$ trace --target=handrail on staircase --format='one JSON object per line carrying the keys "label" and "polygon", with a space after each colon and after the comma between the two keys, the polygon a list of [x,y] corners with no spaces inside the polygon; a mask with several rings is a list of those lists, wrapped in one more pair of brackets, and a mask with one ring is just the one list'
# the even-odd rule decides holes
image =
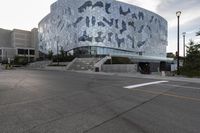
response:
{"label": "handrail on staircase", "polygon": [[108,60],[112,58],[111,56],[107,56],[103,58],[97,62],[94,66],[96,69],[97,67],[100,72],[101,70],[101,66]]}
{"label": "handrail on staircase", "polygon": [[78,58],[75,58],[74,60],[69,63],[66,67],[66,71],[67,70],[74,64],[74,61],[75,63]]}

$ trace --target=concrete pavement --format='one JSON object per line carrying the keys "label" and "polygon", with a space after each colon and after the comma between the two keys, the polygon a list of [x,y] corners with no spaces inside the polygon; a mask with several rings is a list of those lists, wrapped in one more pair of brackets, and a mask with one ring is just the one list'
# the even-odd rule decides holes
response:
{"label": "concrete pavement", "polygon": [[138,78],[150,79],[161,80],[177,81],[185,82],[200,83],[200,78],[191,78],[180,76],[162,76],[161,73],[155,73],[148,75],[148,74],[132,73],[109,73],[101,72],[85,71],[76,71],[74,72],[83,73],[89,74],[104,75],[110,75],[123,77]]}
{"label": "concrete pavement", "polygon": [[[137,78],[158,79],[158,80],[160,79],[165,80],[176,81],[189,82],[200,83],[200,78],[190,78],[186,77],[179,75],[181,76],[174,75],[176,76],[162,76],[162,74],[158,72],[155,72],[149,75],[147,74],[140,74],[139,72],[127,73],[116,73],[106,72],[102,72],[86,71],[73,71],[75,72],[91,74],[104,75],[112,75],[126,77],[132,77]],[[50,71],[56,71],[67,72],[71,72],[65,69],[67,68],[63,67],[47,67],[42,69],[41,68],[37,69],[31,69],[29,70],[33,70]]]}
{"label": "concrete pavement", "polygon": [[91,133],[199,133],[200,129],[199,125],[200,121],[200,84],[197,82],[190,82],[170,80],[166,83],[154,84],[131,89],[125,89],[124,86],[135,85],[140,85],[142,84],[166,80],[168,79],[159,79],[144,77],[146,78],[127,77],[127,75],[111,74],[97,74],[74,72],[45,71],[31,70],[14,70],[0,72],[0,131],[3,133],[42,133],[46,132],[51,133],[82,133],[86,132]]}

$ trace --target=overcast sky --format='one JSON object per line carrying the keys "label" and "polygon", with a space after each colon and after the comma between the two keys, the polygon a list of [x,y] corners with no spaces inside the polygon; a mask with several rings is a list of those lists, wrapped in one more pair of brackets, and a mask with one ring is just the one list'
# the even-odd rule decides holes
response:
{"label": "overcast sky", "polygon": [[[136,5],[154,12],[157,13],[163,17],[168,21],[169,31],[169,35],[168,42],[169,40],[168,48],[167,52],[175,52],[177,49],[177,22],[176,11],[180,10],[182,12],[180,20],[181,24],[180,27],[181,32],[179,33],[186,32],[187,32],[187,41],[190,39],[197,40],[195,41],[200,41],[200,38],[195,36],[195,32],[199,30],[200,30],[200,0],[118,0],[120,1]],[[57,0],[0,0],[0,28],[9,29],[18,28],[16,29],[21,29],[30,30],[35,27],[37,27],[38,22],[46,15],[50,12],[50,5]],[[180,40],[181,48],[181,54],[182,52],[182,34]]]}

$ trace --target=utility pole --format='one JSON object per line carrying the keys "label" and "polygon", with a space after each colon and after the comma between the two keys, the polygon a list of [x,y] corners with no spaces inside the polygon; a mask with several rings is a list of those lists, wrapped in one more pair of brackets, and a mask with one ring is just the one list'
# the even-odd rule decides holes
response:
{"label": "utility pole", "polygon": [[180,67],[179,62],[180,64],[179,58],[180,60],[179,53],[179,38],[180,40],[179,34],[180,36],[179,29],[179,25],[180,21],[179,23],[180,19],[181,11],[177,11],[176,13],[177,19],[177,23],[178,21],[177,26],[177,75],[179,75],[180,74],[179,65]]}

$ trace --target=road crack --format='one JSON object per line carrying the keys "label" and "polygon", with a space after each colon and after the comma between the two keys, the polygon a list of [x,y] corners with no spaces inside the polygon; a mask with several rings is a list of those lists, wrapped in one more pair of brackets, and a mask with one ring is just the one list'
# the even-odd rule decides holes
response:
{"label": "road crack", "polygon": [[100,123],[99,124],[92,127],[84,131],[83,132],[83,133],[87,133],[91,131],[91,130],[95,130],[94,129],[103,125],[115,119],[119,118],[119,117],[124,115],[125,114],[138,108],[145,104],[150,102],[157,98],[165,93],[168,93],[166,92],[173,90],[171,89],[169,90],[168,90],[157,95],[153,97],[152,98],[145,101],[131,108],[120,113],[115,116]]}

